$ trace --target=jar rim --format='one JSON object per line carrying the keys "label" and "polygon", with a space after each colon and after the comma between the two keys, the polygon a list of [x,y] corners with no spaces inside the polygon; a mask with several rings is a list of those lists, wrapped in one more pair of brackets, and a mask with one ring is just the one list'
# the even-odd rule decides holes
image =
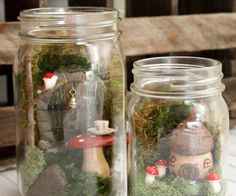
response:
{"label": "jar rim", "polygon": [[22,10],[20,13],[19,19],[27,19],[40,17],[52,15],[54,16],[67,15],[84,15],[86,12],[86,15],[90,14],[92,15],[104,13],[102,14],[109,14],[107,13],[113,14],[118,12],[119,11],[114,8],[100,7],[82,7],[76,6],[78,7],[51,7],[41,8],[37,8]]}
{"label": "jar rim", "polygon": [[187,56],[168,56],[162,57],[147,58],[139,60],[134,62],[134,66],[132,72],[134,75],[134,82],[131,86],[131,90],[140,95],[148,97],[163,97],[183,99],[192,98],[198,98],[209,97],[213,95],[221,93],[224,89],[224,84],[222,84],[221,80],[223,76],[222,69],[222,65],[220,61],[208,58]]}
{"label": "jar rim", "polygon": [[18,18],[21,23],[20,37],[25,37],[31,39],[47,39],[56,40],[54,39],[65,40],[78,39],[82,40],[89,39],[112,38],[117,36],[118,32],[118,25],[120,21],[119,13],[117,9],[112,8],[100,7],[80,7],[52,8],[37,8],[25,10],[21,11]]}
{"label": "jar rim", "polygon": [[220,61],[213,59],[201,57],[185,56],[163,56],[165,57],[160,57],[146,58],[138,60],[133,63],[134,67],[133,71],[134,73],[136,68],[140,71],[149,72],[153,72],[162,69],[170,68],[169,64],[170,65],[172,70],[177,71],[183,71],[187,69],[192,69],[190,70],[195,71],[202,70],[200,71],[207,70],[218,68],[221,69],[222,64]]}

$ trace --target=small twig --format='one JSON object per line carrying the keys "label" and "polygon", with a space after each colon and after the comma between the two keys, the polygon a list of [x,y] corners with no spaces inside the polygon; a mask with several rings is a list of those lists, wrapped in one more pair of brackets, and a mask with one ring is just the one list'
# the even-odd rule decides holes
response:
{"label": "small twig", "polygon": [[34,113],[34,89],[32,75],[31,59],[32,58],[27,55],[25,56],[24,65],[26,79],[26,83],[27,99],[28,100],[27,105],[27,115],[28,125],[27,130],[28,144],[32,146],[36,145],[35,144],[34,131],[35,126]]}

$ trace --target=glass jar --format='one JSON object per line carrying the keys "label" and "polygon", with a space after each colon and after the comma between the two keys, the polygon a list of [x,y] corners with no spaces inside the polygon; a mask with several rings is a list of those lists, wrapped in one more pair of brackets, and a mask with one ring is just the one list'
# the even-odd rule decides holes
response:
{"label": "glass jar", "polygon": [[126,195],[127,190],[126,151],[126,139],[124,114],[125,94],[124,65],[119,44],[119,37],[118,24],[120,20],[118,11],[108,8],[75,7],[73,8],[41,8],[22,11],[19,18],[21,24],[20,35],[20,42],[17,65],[14,70],[17,84],[17,156],[19,187],[22,195],[95,195]]}
{"label": "glass jar", "polygon": [[221,63],[215,60],[203,58],[191,57],[160,57],[140,60],[135,62],[133,70],[134,78],[134,83],[130,86],[133,93],[128,109],[129,121],[131,125],[129,151],[130,158],[129,163],[129,195],[145,195],[152,196],[156,195],[165,196],[201,196],[226,195],[226,187],[225,168],[227,164],[226,155],[227,140],[229,128],[229,120],[227,107],[221,93],[224,89],[224,85],[221,82],[223,75],[221,71]]}

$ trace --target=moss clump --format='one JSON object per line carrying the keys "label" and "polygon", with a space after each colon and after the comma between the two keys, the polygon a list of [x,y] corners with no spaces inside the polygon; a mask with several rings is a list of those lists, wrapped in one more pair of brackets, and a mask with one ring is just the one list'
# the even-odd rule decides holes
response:
{"label": "moss clump", "polygon": [[133,114],[133,118],[134,122],[136,136],[137,140],[136,141],[137,161],[137,167],[141,169],[151,164],[155,164],[156,160],[162,159],[169,160],[169,143],[167,135],[170,134],[173,129],[177,127],[178,124],[186,120],[191,111],[192,106],[188,105],[181,101],[166,101],[160,100],[158,101],[148,101],[144,103],[141,107],[141,109]]}
{"label": "moss clump", "polygon": [[170,133],[177,125],[187,119],[188,116],[191,110],[191,106],[184,104],[186,103],[173,101],[174,102],[162,101],[149,101],[144,104],[140,111],[134,114],[135,129],[137,134],[137,138],[145,144],[146,143],[155,145],[158,139],[159,138],[164,137]]}
{"label": "moss clump", "polygon": [[36,90],[41,84],[42,86],[42,79],[44,74],[48,72],[56,72],[54,71],[61,72],[84,72],[90,69],[90,63],[87,57],[82,51],[81,46],[78,46],[74,44],[67,44],[59,45],[61,44],[56,44],[54,45],[45,45],[34,48],[34,50],[32,53],[32,74],[34,81],[34,86]]}
{"label": "moss clump", "polygon": [[172,175],[168,174],[165,178],[161,179],[157,178],[155,182],[154,183],[150,185],[146,185],[145,182],[145,175],[144,173],[139,175],[134,180],[134,184],[133,182],[132,187],[133,193],[132,191],[131,195],[140,196],[146,195],[151,196],[157,196],[155,195],[162,196],[223,196],[225,195],[224,182],[222,182],[222,189],[219,193],[215,194],[211,186],[203,179],[198,181],[194,183],[190,183],[190,182]]}
{"label": "moss clump", "polygon": [[31,184],[32,185],[38,177],[46,165],[45,158],[44,160],[44,155],[43,151],[36,147],[28,147],[30,146],[26,147],[25,160],[20,167],[20,172],[22,176],[22,180],[23,184],[22,186],[23,188],[23,192],[26,193],[26,192]]}
{"label": "moss clump", "polygon": [[121,113],[124,105],[123,97],[124,91],[123,84],[122,80],[116,80],[114,79],[107,82],[106,87],[104,105],[104,119],[106,119],[112,122],[111,116]]}
{"label": "moss clump", "polygon": [[65,168],[71,163],[75,163],[75,166],[79,168],[81,167],[82,163],[82,150],[71,150],[64,146],[64,144],[62,144],[61,148],[57,148],[59,149],[59,151],[55,153],[53,152],[49,152],[45,153],[45,156],[46,164],[49,165],[59,164],[62,167],[60,168]]}
{"label": "moss clump", "polygon": [[71,150],[66,147],[63,146],[58,153],[46,153],[45,157],[47,165],[59,164],[65,173],[68,181],[68,185],[66,186],[64,190],[66,195],[69,196],[104,196],[109,195],[110,179],[101,177],[95,173],[85,172],[80,169],[82,164],[82,151],[77,149],[78,150]]}
{"label": "moss clump", "polygon": [[92,173],[86,172],[80,170],[72,163],[71,163],[64,168],[68,179],[69,183],[65,188],[65,192],[67,196],[105,196],[109,195],[110,179],[107,178],[107,179],[99,177],[96,173]]}
{"label": "moss clump", "polygon": [[167,183],[159,180],[157,180],[151,185],[147,185],[144,183],[145,179],[144,175],[142,175],[137,177],[134,184],[132,188],[133,188],[134,192],[133,191],[131,195],[140,196],[148,195],[149,196],[157,196],[155,195],[162,196],[183,196],[179,190],[174,188],[174,187]]}

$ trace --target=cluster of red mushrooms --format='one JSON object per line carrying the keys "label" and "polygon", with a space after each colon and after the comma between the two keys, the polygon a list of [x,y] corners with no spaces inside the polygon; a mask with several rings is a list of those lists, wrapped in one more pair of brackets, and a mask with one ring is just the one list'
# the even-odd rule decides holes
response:
{"label": "cluster of red mushrooms", "polygon": [[[166,174],[168,166],[168,165],[167,161],[163,160],[159,160],[156,164],[155,166],[148,166],[146,169],[146,173],[145,182],[148,186],[149,185],[155,182],[155,178],[157,177],[159,178],[163,178]],[[221,180],[219,175],[215,173],[209,173],[205,178],[208,183],[212,186],[213,190],[215,193],[219,193],[221,189],[221,187],[220,180]]]}

